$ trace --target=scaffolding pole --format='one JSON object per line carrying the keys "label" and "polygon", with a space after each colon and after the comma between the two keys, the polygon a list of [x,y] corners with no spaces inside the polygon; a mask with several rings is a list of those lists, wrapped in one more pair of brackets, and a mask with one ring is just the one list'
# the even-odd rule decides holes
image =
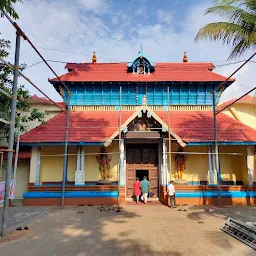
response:
{"label": "scaffolding pole", "polygon": [[14,65],[14,71],[13,84],[12,93],[11,114],[10,125],[9,129],[8,144],[7,166],[6,172],[5,187],[4,204],[3,209],[2,222],[2,226],[1,237],[5,237],[7,232],[8,218],[9,197],[10,189],[10,184],[12,168],[13,147],[14,143],[14,132],[15,124],[16,112],[17,100],[18,80],[19,68],[20,46],[20,40],[21,36],[18,30],[16,33],[15,60]]}
{"label": "scaffolding pole", "polygon": [[[120,99],[119,108],[119,152],[121,152],[121,132],[122,116],[121,108],[122,106],[122,88],[120,85],[120,97],[119,101]],[[118,177],[118,207],[120,207],[120,181],[121,165],[121,153],[119,153],[119,160]]]}
{"label": "scaffolding pole", "polygon": [[215,89],[212,93],[213,103],[213,117],[214,135],[214,144],[215,150],[214,148],[215,155],[214,153],[215,159],[215,166],[217,174],[217,180],[218,198],[218,205],[220,205],[220,176],[219,163],[218,146],[218,138],[217,127],[216,110],[216,100],[215,96],[216,94]]}
{"label": "scaffolding pole", "polygon": [[[170,128],[170,121],[171,123],[170,116],[170,90],[168,85],[167,89],[168,95],[168,142],[169,152],[171,153],[171,143]],[[169,165],[170,175],[170,179],[172,179],[172,172],[171,170],[172,166],[171,164],[172,156],[170,153],[168,156],[169,158]],[[166,184],[168,184],[168,174],[167,172],[166,180]]]}
{"label": "scaffolding pole", "polygon": [[64,207],[65,195],[65,187],[67,179],[68,163],[68,141],[69,127],[69,123],[70,105],[70,94],[68,90],[67,110],[66,115],[66,122],[65,135],[65,139],[64,160],[63,173],[62,188],[61,201],[61,205],[62,209]]}
{"label": "scaffolding pole", "polygon": [[15,155],[14,170],[13,177],[15,184],[15,189],[16,187],[16,175],[17,171],[18,157],[19,151],[20,135],[20,119],[18,122],[18,134],[17,139],[16,150]]}

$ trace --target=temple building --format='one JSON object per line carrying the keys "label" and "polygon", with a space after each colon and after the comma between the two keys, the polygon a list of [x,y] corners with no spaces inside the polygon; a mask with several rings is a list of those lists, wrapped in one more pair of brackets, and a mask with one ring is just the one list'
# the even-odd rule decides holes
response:
{"label": "temple building", "polygon": [[[212,71],[216,67],[211,63],[189,62],[186,53],[180,63],[167,62],[163,63],[156,63],[151,60],[141,51],[130,63],[98,63],[95,52],[91,63],[66,63],[67,73],[59,77],[69,89],[69,92],[58,79],[48,79],[63,99],[70,112],[68,126],[66,128],[66,112],[58,113],[44,124],[40,125],[21,136],[21,151],[31,150],[28,188],[24,195],[24,205],[60,205],[63,174],[63,169],[66,170],[65,204],[69,205],[90,204],[116,204],[119,194],[121,204],[131,201],[133,196],[133,183],[138,176],[141,180],[145,175],[149,179],[153,196],[152,200],[158,200],[165,204],[169,203],[166,188],[171,179],[176,182],[177,203],[197,204],[216,204],[218,195],[217,184],[219,170],[221,204],[255,204],[256,190],[255,156],[256,132],[254,125],[250,127],[229,113],[218,113],[217,118],[217,135],[218,157],[216,162],[214,151],[215,147],[213,113],[213,101],[217,105],[222,92],[233,83],[235,79],[229,79],[221,89],[216,92],[214,101],[211,92],[227,78]],[[64,162],[65,156],[64,148],[66,131],[68,131],[68,150],[66,168]]]}

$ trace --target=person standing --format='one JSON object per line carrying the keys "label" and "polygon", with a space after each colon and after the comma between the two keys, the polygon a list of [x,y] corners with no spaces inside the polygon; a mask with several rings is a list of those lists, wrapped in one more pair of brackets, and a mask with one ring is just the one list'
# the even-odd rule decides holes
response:
{"label": "person standing", "polygon": [[171,181],[167,188],[167,191],[170,198],[170,208],[176,208],[176,201],[175,188],[173,184],[175,183],[172,181]]}
{"label": "person standing", "polygon": [[142,197],[145,205],[147,203],[147,199],[150,188],[150,184],[149,181],[148,181],[146,176],[144,176],[142,181],[141,182]]}
{"label": "person standing", "polygon": [[138,177],[136,177],[136,181],[133,183],[134,195],[136,198],[136,202],[138,205],[140,194],[141,196],[141,189],[140,182]]}

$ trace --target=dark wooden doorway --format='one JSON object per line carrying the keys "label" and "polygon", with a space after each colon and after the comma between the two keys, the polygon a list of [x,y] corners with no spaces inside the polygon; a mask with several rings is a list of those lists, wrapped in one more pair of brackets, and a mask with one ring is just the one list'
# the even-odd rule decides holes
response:
{"label": "dark wooden doorway", "polygon": [[133,195],[133,184],[136,178],[136,174],[141,173],[142,174],[148,173],[148,175],[142,175],[147,176],[150,182],[151,190],[154,194],[154,197],[158,197],[158,144],[143,144],[145,145],[137,144],[126,144],[126,173],[127,171],[126,178],[126,194],[127,198],[131,198]]}

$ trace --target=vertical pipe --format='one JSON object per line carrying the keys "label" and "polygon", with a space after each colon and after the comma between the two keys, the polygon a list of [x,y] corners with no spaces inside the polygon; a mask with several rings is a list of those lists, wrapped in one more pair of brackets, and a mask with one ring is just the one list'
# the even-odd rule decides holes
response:
{"label": "vertical pipe", "polygon": [[14,139],[14,134],[15,120],[16,114],[17,98],[18,80],[19,68],[20,46],[20,34],[17,30],[16,35],[16,41],[14,69],[13,85],[12,92],[11,114],[10,123],[8,142],[7,168],[6,170],[5,191],[4,202],[2,220],[2,230],[1,235],[2,237],[6,236],[7,230],[8,217],[9,197],[10,189],[10,185],[12,166],[13,149]]}
{"label": "vertical pipe", "polygon": [[62,209],[64,207],[64,203],[65,187],[67,179],[68,161],[68,139],[69,123],[70,105],[70,93],[68,92],[67,91],[68,95],[67,105],[66,122],[65,137],[65,141],[64,158],[64,164],[63,173],[62,188],[61,205]]}
{"label": "vertical pipe", "polygon": [[[170,128],[170,94],[169,85],[167,89],[168,95],[168,137],[169,141],[168,139],[169,144],[168,142],[169,147],[169,151],[168,155],[169,159],[170,177],[171,180],[172,178],[172,174],[171,167],[172,169],[171,162],[172,157],[171,150],[171,143]],[[166,178],[167,180],[166,185],[168,182],[168,171],[167,173],[167,177]]]}
{"label": "vertical pipe", "polygon": [[119,116],[119,160],[118,177],[118,207],[120,207],[120,179],[121,163],[121,126],[122,122],[121,117],[122,117],[121,113],[122,101],[122,86],[120,86],[120,95]]}
{"label": "vertical pipe", "polygon": [[214,137],[215,155],[215,165],[217,173],[217,180],[218,198],[218,203],[220,206],[220,181],[219,164],[218,146],[218,140],[217,127],[216,110],[216,106],[215,89],[212,94],[213,100],[213,110],[214,128]]}

